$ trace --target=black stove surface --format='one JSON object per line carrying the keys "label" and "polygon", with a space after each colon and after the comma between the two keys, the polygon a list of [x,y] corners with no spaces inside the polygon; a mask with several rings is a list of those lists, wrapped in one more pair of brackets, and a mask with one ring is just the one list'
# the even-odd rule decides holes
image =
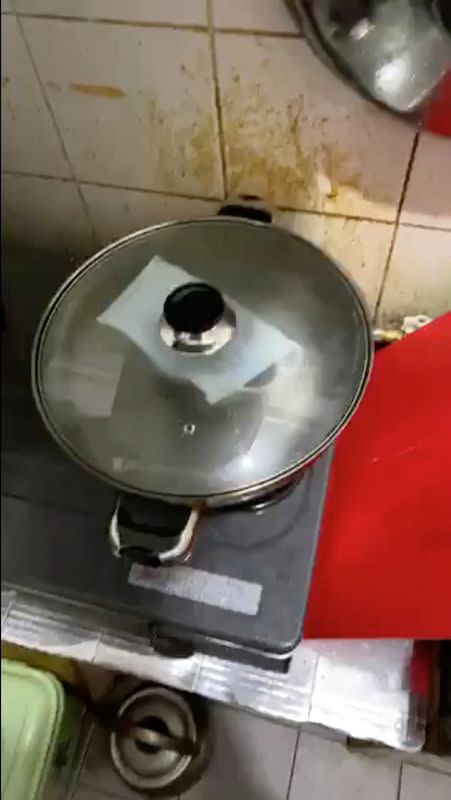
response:
{"label": "black stove surface", "polygon": [[[27,432],[17,421],[19,406],[16,395],[13,411],[6,412],[11,427],[2,454],[2,580],[27,589],[34,589],[63,598],[129,614],[147,620],[155,648],[176,656],[178,646],[215,652],[215,639],[231,647],[260,651],[275,658],[288,656],[300,639],[319,529],[330,459],[329,453],[322,457],[283,499],[258,513],[250,509],[211,512],[201,520],[189,565],[177,567],[145,567],[114,558],[109,545],[107,533],[115,502],[114,493],[68,461],[42,430],[42,441],[35,437],[30,447],[22,434]],[[12,443],[12,420],[16,420],[16,443]],[[29,406],[27,418],[29,427],[33,408]]]}
{"label": "black stove surface", "polygon": [[[71,462],[54,444],[40,422],[24,371],[12,368],[11,359],[2,358],[2,441],[1,445],[2,515],[2,581],[20,588],[39,591],[64,599],[123,613],[148,624],[150,642],[157,651],[174,656],[185,656],[196,650],[281,670],[300,639],[319,531],[331,457],[331,449],[317,461],[287,493],[258,513],[247,506],[207,513],[201,520],[189,564],[178,567],[146,567],[113,557],[108,538],[109,523],[116,503],[116,493]],[[6,342],[2,334],[2,351]]]}

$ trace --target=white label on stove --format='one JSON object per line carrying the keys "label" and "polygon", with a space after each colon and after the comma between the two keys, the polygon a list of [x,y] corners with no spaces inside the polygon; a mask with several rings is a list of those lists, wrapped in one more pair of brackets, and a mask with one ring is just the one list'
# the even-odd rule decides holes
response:
{"label": "white label on stove", "polygon": [[164,568],[164,567],[153,568],[137,564],[133,564],[130,570],[128,581],[131,585],[145,589],[150,589],[168,595],[206,604],[234,612],[254,616],[258,613],[262,591],[262,585],[223,575],[217,574],[185,566]]}

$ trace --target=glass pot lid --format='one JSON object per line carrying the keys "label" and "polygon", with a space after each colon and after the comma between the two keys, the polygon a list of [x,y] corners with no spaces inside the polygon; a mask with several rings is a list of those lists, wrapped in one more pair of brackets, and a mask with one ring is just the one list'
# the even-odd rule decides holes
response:
{"label": "glass pot lid", "polygon": [[365,310],[355,289],[336,265],[319,250],[295,235],[271,225],[225,217],[164,224],[130,235],[95,255],[66,281],[47,309],[36,335],[33,357],[33,384],[38,407],[49,429],[63,448],[89,470],[126,491],[175,500],[235,497],[266,488],[307,463],[329,443],[346,422],[360,398],[369,373],[372,352],[371,337]]}

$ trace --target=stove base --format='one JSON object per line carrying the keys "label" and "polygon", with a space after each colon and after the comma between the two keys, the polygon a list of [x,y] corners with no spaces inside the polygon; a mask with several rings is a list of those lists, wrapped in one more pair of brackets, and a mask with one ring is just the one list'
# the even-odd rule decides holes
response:
{"label": "stove base", "polygon": [[153,569],[113,557],[108,540],[109,524],[118,498],[108,486],[90,477],[61,453],[42,428],[24,376],[3,373],[1,474],[2,496],[2,580],[13,586],[123,615],[147,629],[150,647],[159,652],[171,648],[185,657],[195,651],[280,672],[287,671],[292,653],[301,638],[331,459],[331,449],[313,464],[286,496],[257,513],[252,508],[240,507],[209,512],[201,519],[188,565]]}

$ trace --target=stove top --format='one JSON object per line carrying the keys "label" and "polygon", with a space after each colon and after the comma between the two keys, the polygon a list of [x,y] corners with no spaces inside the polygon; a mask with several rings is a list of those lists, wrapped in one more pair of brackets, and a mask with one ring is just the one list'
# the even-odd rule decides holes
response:
{"label": "stove top", "polygon": [[152,568],[113,557],[108,538],[109,525],[117,499],[115,491],[85,473],[59,450],[43,429],[24,377],[7,375],[3,380],[1,466],[2,494],[2,581],[23,589],[37,590],[66,600],[115,611],[143,621],[147,626],[150,645],[161,654],[184,657],[199,651],[281,671],[287,670],[290,656],[300,639],[307,600],[331,458],[329,450],[276,502],[264,503],[260,511],[244,505],[207,513],[200,521],[190,560],[186,565]]}

